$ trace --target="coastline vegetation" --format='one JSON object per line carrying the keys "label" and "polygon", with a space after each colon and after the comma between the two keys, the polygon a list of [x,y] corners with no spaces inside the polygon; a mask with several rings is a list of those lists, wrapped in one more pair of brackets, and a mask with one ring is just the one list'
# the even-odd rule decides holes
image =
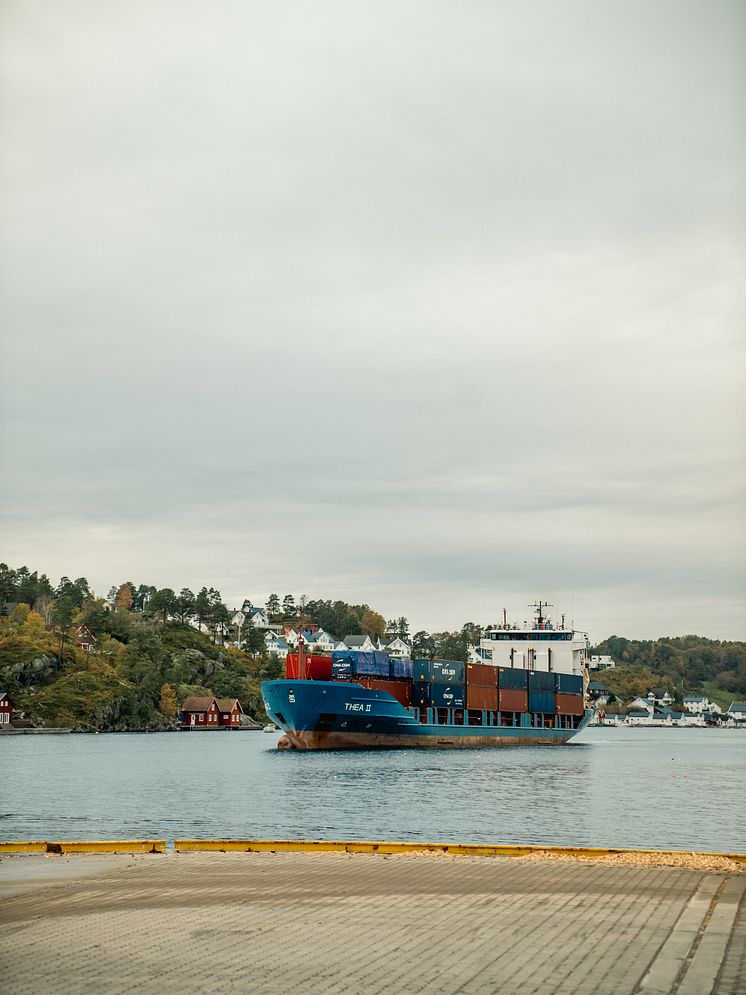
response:
{"label": "coastline vegetation", "polygon": [[[231,624],[231,614],[216,589],[205,587],[195,594],[186,587],[179,592],[127,581],[110,589],[106,598],[96,597],[85,578],[62,578],[55,587],[45,574],[0,564],[0,607],[8,612],[0,621],[0,690],[7,691],[19,712],[33,725],[95,731],[175,728],[179,705],[189,694],[239,698],[247,715],[262,721],[261,682],[282,675],[283,661],[268,655],[262,632],[253,628],[248,616],[238,632]],[[613,656],[618,666],[599,677],[619,699],[647,692],[651,686],[665,686],[680,699],[683,694],[704,693],[723,707],[746,690],[746,642],[724,642],[691,635],[640,642],[612,635],[592,650]],[[469,621],[459,631],[410,634],[406,617],[387,621],[367,605],[350,605],[342,601],[295,599],[271,594],[266,607],[273,622],[301,625],[304,620],[316,622],[339,639],[350,633],[364,633],[373,637],[398,635],[411,641],[414,655],[466,661],[468,646],[479,642],[481,627]]]}

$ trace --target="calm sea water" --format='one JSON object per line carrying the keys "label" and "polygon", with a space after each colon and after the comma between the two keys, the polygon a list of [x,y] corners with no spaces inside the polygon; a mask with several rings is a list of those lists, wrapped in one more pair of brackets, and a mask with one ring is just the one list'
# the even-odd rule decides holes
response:
{"label": "calm sea water", "polygon": [[0,839],[87,839],[203,837],[356,839],[597,845],[746,852],[746,734],[736,730],[587,729],[572,746],[463,751],[451,750],[330,753],[279,752],[274,747],[277,737],[261,733],[138,734],[3,737],[0,741],[2,788],[0,799]]}

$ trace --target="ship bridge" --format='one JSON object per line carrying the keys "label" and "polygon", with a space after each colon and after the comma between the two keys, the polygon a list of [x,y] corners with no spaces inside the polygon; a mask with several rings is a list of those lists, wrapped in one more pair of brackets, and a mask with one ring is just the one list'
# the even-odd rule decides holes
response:
{"label": "ship bridge", "polygon": [[572,627],[566,627],[563,616],[558,626],[544,614],[548,604],[540,601],[533,605],[535,617],[532,623],[525,622],[521,625],[511,624],[507,621],[507,612],[503,612],[503,623],[486,629],[480,643],[480,656],[495,666],[581,675],[587,679],[590,646],[587,634]]}

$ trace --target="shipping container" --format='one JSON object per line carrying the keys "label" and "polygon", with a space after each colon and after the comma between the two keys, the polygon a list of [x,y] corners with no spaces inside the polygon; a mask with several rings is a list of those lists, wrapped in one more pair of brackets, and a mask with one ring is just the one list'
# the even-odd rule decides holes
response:
{"label": "shipping container", "polygon": [[463,662],[444,660],[433,660],[431,663],[431,683],[463,685],[464,683],[465,666]]}
{"label": "shipping container", "polygon": [[431,680],[431,661],[423,658],[413,660],[413,680],[417,682],[425,682],[429,683]]}
{"label": "shipping container", "polygon": [[546,671],[528,671],[528,685],[529,691],[554,691],[556,683],[556,674]]}
{"label": "shipping container", "polygon": [[528,695],[529,712],[554,714],[555,710],[555,695],[553,691],[539,690],[529,690]]}
{"label": "shipping container", "polygon": [[401,679],[412,680],[413,674],[413,664],[411,659],[390,657],[390,672],[392,677]]}
{"label": "shipping container", "polygon": [[572,715],[582,715],[584,712],[584,699],[582,695],[557,693],[555,697],[556,699],[556,710],[557,714]]}
{"label": "shipping container", "polygon": [[449,685],[437,683],[414,682],[412,686],[412,704],[421,707],[456,708],[464,708],[465,701],[463,685]]}
{"label": "shipping container", "polygon": [[441,683],[434,683],[430,685],[431,693],[431,704],[436,707],[443,708],[464,708],[465,704],[464,685],[449,685]]}
{"label": "shipping container", "polygon": [[332,660],[330,656],[318,654],[304,654],[301,665],[300,654],[288,654],[285,667],[286,678],[291,679],[316,680],[332,680]]}
{"label": "shipping container", "polygon": [[500,688],[498,695],[498,707],[500,711],[513,712],[528,712],[528,694],[526,690],[512,689],[504,689]]}
{"label": "shipping container", "polygon": [[412,704],[421,707],[429,707],[431,698],[430,685],[428,682],[416,681],[412,685]]}
{"label": "shipping container", "polygon": [[513,690],[527,690],[527,679],[528,675],[526,671],[518,668],[498,668],[499,672],[498,677],[498,685],[500,689]]}
{"label": "shipping container", "polygon": [[466,682],[467,686],[497,688],[498,667],[482,664],[466,664]]}
{"label": "shipping container", "polygon": [[570,674],[560,673],[556,673],[556,690],[562,694],[579,695],[583,694],[583,677]]}
{"label": "shipping container", "polygon": [[498,694],[496,686],[491,687],[469,684],[466,685],[466,705],[467,709],[496,711],[498,706]]}
{"label": "shipping container", "polygon": [[336,654],[332,658],[332,679],[350,679],[353,675],[352,662],[349,656],[341,659],[339,658],[335,659],[335,656],[341,656],[341,654]]}
{"label": "shipping container", "polygon": [[340,676],[351,675],[364,675],[388,677],[390,673],[390,661],[387,653],[377,652],[349,651],[336,651],[332,653],[332,670],[334,674]]}
{"label": "shipping container", "polygon": [[407,681],[385,680],[369,678],[361,678],[356,682],[367,688],[374,690],[385,691],[406,707],[410,706],[412,702],[412,684]]}

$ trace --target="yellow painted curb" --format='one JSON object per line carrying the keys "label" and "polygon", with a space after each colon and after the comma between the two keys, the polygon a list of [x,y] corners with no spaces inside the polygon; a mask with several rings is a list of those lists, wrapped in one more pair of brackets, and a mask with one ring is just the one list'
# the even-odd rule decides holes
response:
{"label": "yellow painted curb", "polygon": [[51,841],[46,844],[47,852],[54,853],[163,853],[166,849],[166,840],[125,840],[123,841]]}
{"label": "yellow painted curb", "polygon": [[648,855],[656,857],[673,856],[690,856],[726,858],[741,863],[746,863],[746,854],[640,849],[515,845],[448,844],[407,842],[331,841],[245,840],[230,839],[220,840],[177,840],[174,847],[177,852],[215,851],[226,852],[334,852],[395,854],[418,853],[442,853],[458,856],[526,856],[536,853],[550,853],[587,859],[619,854]]}
{"label": "yellow painted curb", "polygon": [[25,853],[47,853],[47,843],[44,841],[0,841],[0,854]]}
{"label": "yellow painted curb", "polygon": [[118,841],[0,841],[0,854],[27,853],[63,854],[72,853],[164,853],[166,849],[166,840],[125,840]]}

